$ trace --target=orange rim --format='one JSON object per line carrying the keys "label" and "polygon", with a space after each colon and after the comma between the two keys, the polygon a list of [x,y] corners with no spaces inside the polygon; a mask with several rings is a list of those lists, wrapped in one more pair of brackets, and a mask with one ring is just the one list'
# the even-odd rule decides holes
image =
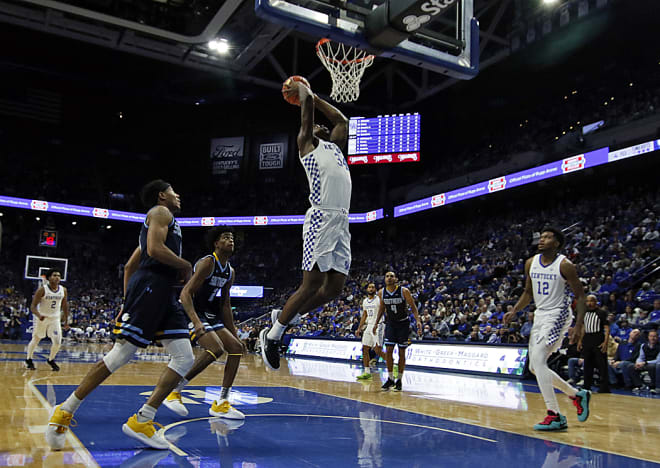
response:
{"label": "orange rim", "polygon": [[[332,41],[328,38],[322,38],[317,42],[316,47],[317,54],[322,55],[324,59],[330,62],[337,63],[344,65],[354,63],[361,63],[368,60],[372,60],[375,58],[374,55],[367,55],[361,58],[350,60],[338,60],[330,57],[325,54],[321,48],[321,46]],[[355,47],[348,46],[352,49]]]}

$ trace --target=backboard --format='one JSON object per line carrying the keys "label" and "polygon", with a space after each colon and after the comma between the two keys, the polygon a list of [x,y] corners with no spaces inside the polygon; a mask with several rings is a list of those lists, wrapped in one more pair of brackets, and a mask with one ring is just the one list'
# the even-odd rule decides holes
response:
{"label": "backboard", "polygon": [[479,67],[479,32],[478,21],[473,16],[473,0],[255,0],[255,12],[259,17],[303,32],[319,38],[326,37],[350,46],[366,50],[372,54],[410,64],[459,79],[470,79],[477,75]]}
{"label": "backboard", "polygon": [[41,280],[43,275],[48,269],[55,268],[59,269],[61,273],[63,282],[67,280],[68,268],[68,259],[63,258],[47,257],[28,255],[26,257],[24,276],[24,279]]}

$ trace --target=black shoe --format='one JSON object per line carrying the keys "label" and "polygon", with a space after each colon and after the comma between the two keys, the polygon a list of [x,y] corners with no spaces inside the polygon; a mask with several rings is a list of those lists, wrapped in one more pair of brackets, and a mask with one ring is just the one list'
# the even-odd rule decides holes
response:
{"label": "black shoe", "polygon": [[395,384],[395,386],[394,390],[397,391],[402,391],[402,383],[401,379],[398,379]]}
{"label": "black shoe", "polygon": [[58,365],[56,364],[54,360],[47,360],[47,362],[51,367],[53,371],[60,371],[60,369]]}
{"label": "black shoe", "polygon": [[267,338],[267,333],[269,332],[269,328],[265,328],[260,333],[259,337],[261,348],[261,354],[264,362],[271,370],[279,370],[280,366],[280,352],[281,340],[271,340]]}
{"label": "black shoe", "polygon": [[33,360],[31,359],[26,359],[25,362],[28,370],[36,370],[35,365],[34,367]]}
{"label": "black shoe", "polygon": [[395,387],[395,381],[390,378],[388,378],[386,382],[382,385],[381,389],[386,391],[390,390],[394,385]]}

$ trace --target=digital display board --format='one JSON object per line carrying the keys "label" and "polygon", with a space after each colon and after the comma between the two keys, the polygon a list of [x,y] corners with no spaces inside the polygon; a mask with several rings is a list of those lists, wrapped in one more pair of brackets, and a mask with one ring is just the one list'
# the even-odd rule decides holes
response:
{"label": "digital display board", "polygon": [[57,247],[57,231],[51,230],[41,230],[40,232],[39,245],[42,247],[50,247],[54,248]]}
{"label": "digital display board", "polygon": [[554,162],[484,181],[475,184],[400,205],[394,207],[394,218],[447,205],[453,203],[496,192],[583,170],[593,167],[618,161],[622,159],[630,158],[660,150],[660,140],[653,140],[633,146],[610,152],[608,147],[603,148],[561,159]]}
{"label": "digital display board", "polygon": [[[507,346],[485,346],[433,343],[412,343],[406,350],[406,366],[413,366],[484,373],[522,377],[528,357],[528,351],[527,347]],[[356,361],[360,361],[362,357],[362,346],[360,341],[293,338],[286,353],[292,356],[316,357]],[[398,360],[398,347],[394,349],[394,362]]]}
{"label": "digital display board", "polygon": [[[40,200],[29,199],[0,195],[0,206],[37,211],[51,212],[70,215],[90,217],[113,221],[124,221],[142,223],[145,218],[145,213],[128,212],[103,208],[90,207]],[[199,217],[186,217],[176,218],[181,227],[209,227],[217,225],[243,226],[247,227],[252,226],[258,227],[288,225],[304,225],[305,214],[300,215],[250,216],[215,217],[211,216]],[[349,224],[372,222],[384,218],[383,208],[363,213],[349,213]]]}
{"label": "digital display board", "polygon": [[353,117],[349,120],[348,165],[363,164],[373,164],[411,162],[416,162],[420,160],[420,117],[419,113],[384,115],[371,118],[359,117]]}
{"label": "digital display board", "polygon": [[[264,290],[263,286],[249,286],[233,285],[230,289],[230,298],[262,298]],[[219,289],[216,294],[217,298],[222,296],[222,289]]]}

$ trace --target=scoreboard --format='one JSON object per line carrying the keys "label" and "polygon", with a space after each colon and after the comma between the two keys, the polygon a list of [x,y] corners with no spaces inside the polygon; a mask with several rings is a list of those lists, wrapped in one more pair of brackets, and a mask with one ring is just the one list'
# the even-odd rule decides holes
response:
{"label": "scoreboard", "polygon": [[57,247],[57,231],[51,230],[40,230],[39,245],[42,247],[53,247],[53,248]]}
{"label": "scoreboard", "polygon": [[373,118],[357,117],[352,117],[349,121],[348,152],[348,165],[411,162],[416,162],[420,160],[420,113],[407,113],[405,114],[381,115]]}

